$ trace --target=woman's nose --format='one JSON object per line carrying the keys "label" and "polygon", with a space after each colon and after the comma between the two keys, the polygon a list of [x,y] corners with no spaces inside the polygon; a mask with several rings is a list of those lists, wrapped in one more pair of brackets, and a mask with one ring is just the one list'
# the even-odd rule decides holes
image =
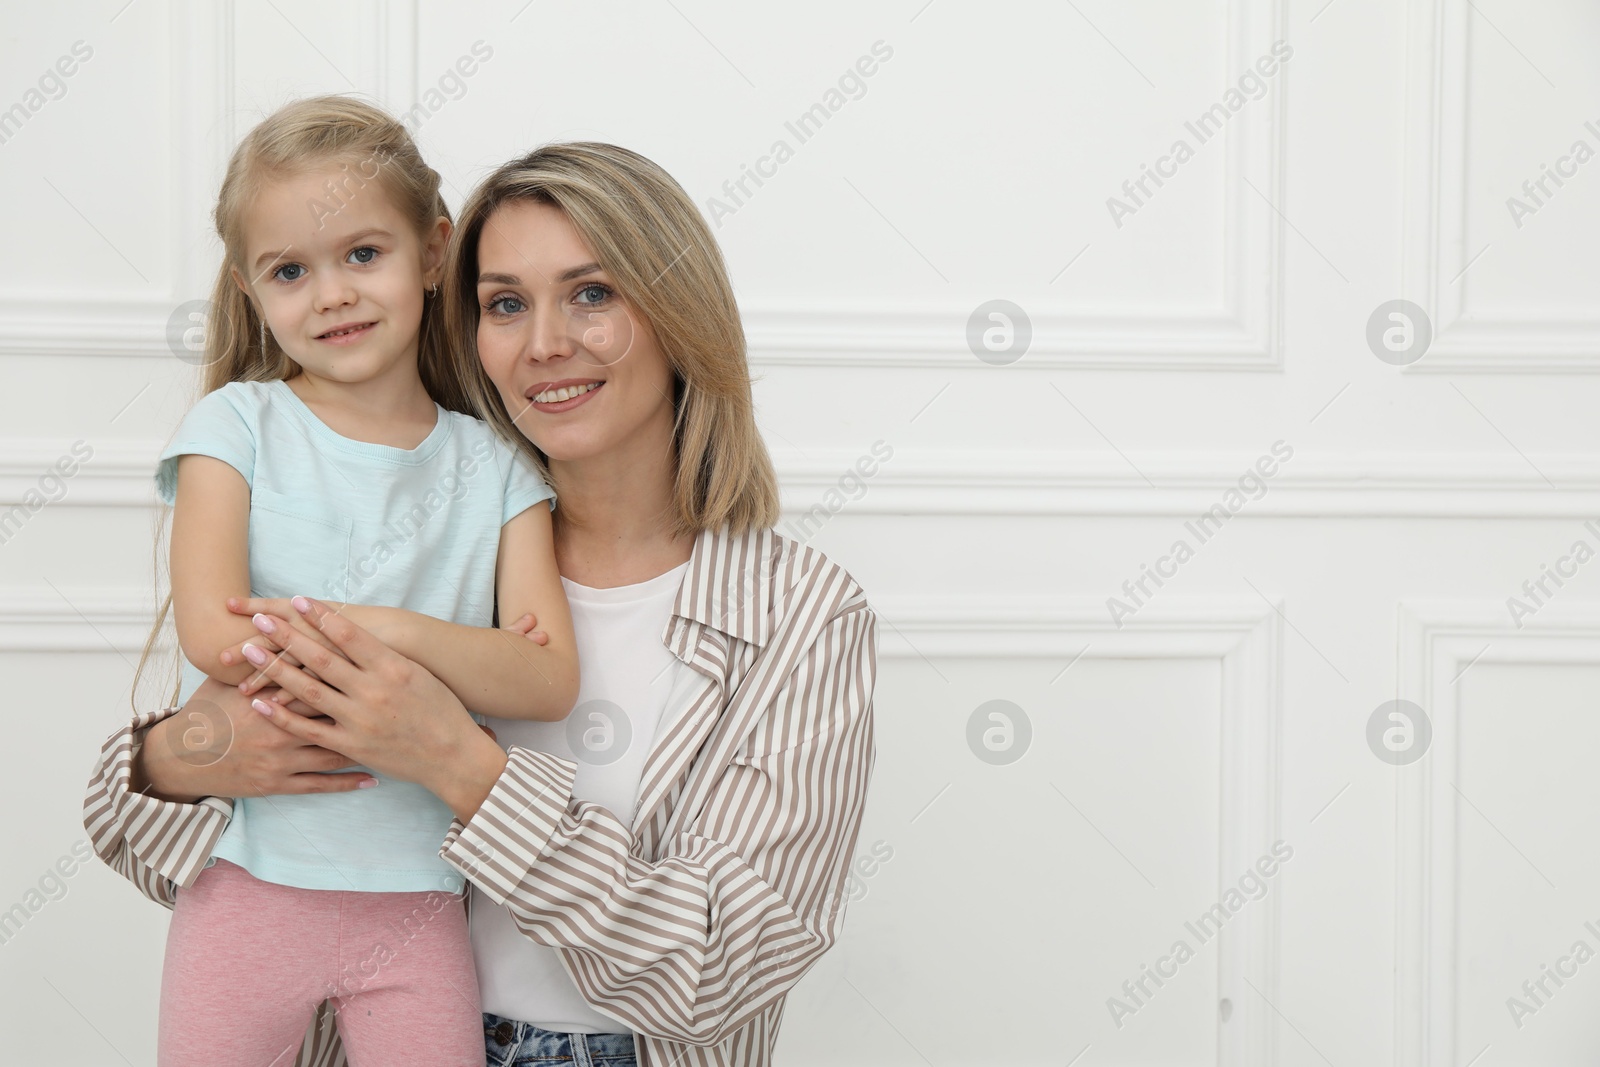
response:
{"label": "woman's nose", "polygon": [[532,324],[528,345],[528,356],[534,360],[542,362],[558,356],[570,356],[575,349],[569,317],[559,311],[543,310],[534,312],[530,319]]}

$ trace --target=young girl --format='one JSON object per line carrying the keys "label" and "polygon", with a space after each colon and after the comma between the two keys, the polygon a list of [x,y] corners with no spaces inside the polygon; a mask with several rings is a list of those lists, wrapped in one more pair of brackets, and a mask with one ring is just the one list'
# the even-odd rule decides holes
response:
{"label": "young girl", "polygon": [[[293,102],[246,135],[229,162],[214,215],[225,251],[207,340],[206,391],[159,459],[158,494],[173,507],[170,598],[185,663],[180,703],[208,676],[251,690],[264,684],[243,599],[316,595],[434,673],[478,714],[549,722],[568,715],[577,693],[576,643],[551,544],[552,491],[523,458],[476,418],[446,355],[438,287],[450,224],[438,182],[399,121],[352,98],[325,97]],[[434,795],[413,784],[377,776],[377,789],[237,799],[205,870],[176,896],[162,982],[158,1062],[163,1066],[287,1063],[319,1002],[332,997],[351,1066],[483,1064],[484,1046],[478,991],[463,912],[464,880],[439,854],[452,814]],[[495,628],[495,607],[501,620],[537,614],[545,644]],[[272,611],[320,638],[296,611]]]}

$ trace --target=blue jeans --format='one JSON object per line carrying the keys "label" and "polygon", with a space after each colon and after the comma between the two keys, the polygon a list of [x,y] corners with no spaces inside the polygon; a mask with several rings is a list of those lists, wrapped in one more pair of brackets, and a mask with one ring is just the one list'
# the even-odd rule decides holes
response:
{"label": "blue jeans", "polygon": [[564,1061],[575,1067],[637,1067],[635,1042],[632,1033],[571,1034],[548,1031],[533,1025],[487,1012],[483,1014],[487,1065],[491,1067],[545,1067]]}

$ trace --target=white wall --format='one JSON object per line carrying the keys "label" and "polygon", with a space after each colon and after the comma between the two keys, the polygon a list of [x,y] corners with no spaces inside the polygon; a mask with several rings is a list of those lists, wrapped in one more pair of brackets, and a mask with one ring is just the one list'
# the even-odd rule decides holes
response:
{"label": "white wall", "polygon": [[[842,941],[792,993],[781,1045],[785,1062],[1316,1065],[1579,1064],[1600,1051],[1600,961],[1532,1000],[1521,989],[1582,942],[1600,952],[1600,778],[1600,563],[1585,562],[1519,621],[1506,602],[1582,543],[1600,549],[1597,404],[1600,163],[1563,164],[1578,140],[1600,151],[1600,9],[1579,0],[1243,0],[978,4],[949,0],[759,6],[701,0],[630,4],[104,0],[88,5],[6,5],[0,42],[0,109],[19,102],[78,40],[94,52],[0,144],[8,255],[0,258],[0,499],[10,509],[80,440],[93,456],[0,546],[0,640],[10,728],[0,805],[15,814],[0,862],[0,909],[21,901],[80,837],[80,791],[97,743],[122,717],[151,602],[151,461],[193,397],[195,371],[168,347],[168,316],[205,293],[216,260],[205,217],[225,153],[256,118],[293,94],[360,89],[399,109],[424,102],[419,138],[456,204],[486,168],[551,138],[614,140],[657,159],[715,216],[751,335],[762,424],[779,462],[790,522],[818,504],[809,538],[858,576],[881,613],[877,772],[861,843],[865,874]],[[0,1031],[16,1064],[151,1063],[165,915],[97,864],[77,873],[0,948]],[[1409,365],[1379,359],[1366,338],[1375,308],[1404,298],[1426,309],[1432,345]],[[1396,767],[1368,748],[1369,719],[1395,698],[1424,708],[1432,739],[1421,759]],[[1294,853],[1205,943],[1187,929],[1280,840]],[[1032,334],[1025,353],[969,348],[969,318],[992,299],[1023,308]],[[1190,959],[1117,1025],[1107,1001],[1184,939]],[[1184,539],[1194,550],[1152,594],[1115,622],[1106,602]],[[1184,139],[1194,151],[1169,176],[1116,220],[1106,201]],[[781,138],[794,152],[739,203],[710,204]],[[426,94],[478,40],[494,50],[454,99]],[[1292,47],[1253,99],[1226,93],[1278,41]],[[995,700],[1009,702],[1013,747],[996,757],[979,742]],[[1291,456],[1246,497],[1225,495],[1278,441]],[[828,92],[878,41],[882,59],[851,97]],[[1238,512],[1202,544],[1187,523],[1218,501]],[[786,125],[816,103],[837,108],[804,144]],[[1185,125],[1221,102],[1225,130],[1204,143]],[[1548,166],[1571,174],[1534,201],[1522,189]],[[859,482],[846,472],[875,446],[891,455]]]}

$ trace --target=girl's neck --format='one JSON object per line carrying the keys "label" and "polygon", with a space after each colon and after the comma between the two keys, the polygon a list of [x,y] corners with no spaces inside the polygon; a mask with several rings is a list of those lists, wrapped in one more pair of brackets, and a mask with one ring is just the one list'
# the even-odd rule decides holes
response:
{"label": "girl's neck", "polygon": [[407,449],[416,447],[433,431],[438,417],[434,403],[414,367],[396,369],[397,373],[356,383],[346,383],[321,377],[305,370],[284,382],[331,430],[353,440]]}

